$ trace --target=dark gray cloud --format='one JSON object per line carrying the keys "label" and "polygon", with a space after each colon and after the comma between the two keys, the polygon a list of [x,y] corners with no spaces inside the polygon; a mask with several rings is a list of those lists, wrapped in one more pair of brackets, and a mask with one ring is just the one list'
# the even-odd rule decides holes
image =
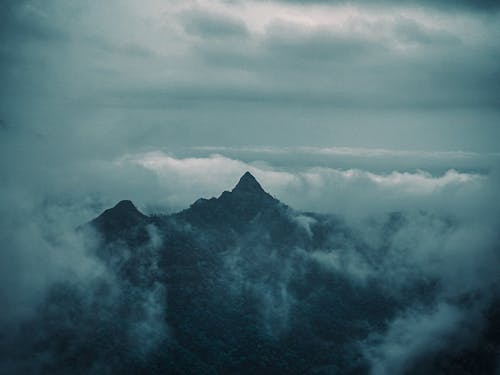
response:
{"label": "dark gray cloud", "polygon": [[452,34],[445,31],[435,30],[430,30],[423,27],[413,20],[402,18],[394,24],[394,30],[397,37],[406,42],[413,42],[417,44],[429,44],[434,43],[438,45],[445,46],[448,44],[461,44],[460,38]]}
{"label": "dark gray cloud", "polygon": [[367,4],[371,6],[408,6],[427,7],[452,10],[474,10],[483,12],[494,11],[498,10],[500,6],[496,0],[480,0],[478,1],[462,0],[455,1],[451,0],[440,1],[424,0],[404,0],[400,1],[394,0],[378,0],[374,1],[356,0],[281,0],[279,1],[303,4],[333,4],[352,5]]}
{"label": "dark gray cloud", "polygon": [[301,65],[301,61],[306,66],[311,64],[346,63],[358,63],[369,58],[383,55],[388,52],[383,44],[372,42],[359,35],[339,35],[333,32],[325,31],[321,31],[310,33],[297,33],[295,29],[289,25],[280,25],[278,24],[268,30],[268,37],[265,41],[264,49],[270,62],[274,60],[286,63]]}
{"label": "dark gray cloud", "polygon": [[218,37],[218,38],[235,36],[239,37],[246,36],[248,32],[245,25],[241,20],[218,14],[198,11],[189,11],[182,14],[183,23],[186,31],[191,34],[197,35],[203,38]]}
{"label": "dark gray cloud", "polygon": [[20,42],[32,39],[42,41],[60,41],[66,39],[67,33],[50,22],[50,17],[54,15],[56,9],[53,4],[47,4],[40,13],[40,8],[32,7],[30,1],[4,1],[1,6],[1,16],[0,37],[4,41],[8,42],[13,41]]}
{"label": "dark gray cloud", "polygon": [[[248,10],[243,3],[221,3],[217,10],[201,4],[182,5],[174,2],[164,9],[156,9],[152,4],[136,9],[134,4],[118,7],[94,3],[70,5],[54,1],[43,4],[28,1],[4,4],[2,67],[1,117],[9,124],[58,137],[59,132],[71,135],[69,128],[79,126],[79,130],[109,151],[116,145],[127,143],[127,148],[158,145],[161,138],[170,146],[259,144],[298,145],[307,138],[307,145],[377,147],[411,147],[415,149],[494,149],[493,140],[499,130],[493,125],[498,121],[499,51],[495,41],[499,31],[497,16],[485,17],[462,9],[453,17],[439,10],[427,9],[400,11],[401,7],[354,6],[356,14],[349,18],[333,5],[317,10],[284,3],[255,3]],[[98,136],[106,127],[115,141]]]}

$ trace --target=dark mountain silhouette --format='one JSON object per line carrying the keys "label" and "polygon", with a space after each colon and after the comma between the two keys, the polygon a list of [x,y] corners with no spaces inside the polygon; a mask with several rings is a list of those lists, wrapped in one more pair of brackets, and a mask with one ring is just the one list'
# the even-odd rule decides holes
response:
{"label": "dark mountain silhouette", "polygon": [[[299,212],[289,207],[267,193],[248,171],[232,190],[223,192],[218,198],[199,199],[185,210],[171,215],[144,215],[128,200],[122,201],[87,224],[86,228],[99,239],[93,253],[106,267],[106,276],[82,284],[57,284],[51,289],[36,318],[24,327],[25,332],[37,332],[13,337],[12,346],[26,349],[9,355],[15,363],[27,364],[16,369],[17,373],[81,374],[334,374],[368,374],[371,366],[362,351],[371,338],[383,333],[391,320],[410,307],[432,309],[439,291],[438,281],[417,277],[395,291],[396,287],[375,276],[361,281],[343,270],[349,267],[358,267],[355,272],[380,268],[389,245],[405,221],[402,213],[388,214],[381,228],[382,241],[379,247],[368,244],[339,217]],[[494,372],[498,342],[499,315],[495,303],[486,312],[485,331],[469,343],[456,347],[451,340],[440,345],[438,351],[422,354],[407,372],[414,374],[488,374]]]}
{"label": "dark mountain silhouette", "polygon": [[142,242],[147,239],[147,235],[144,230],[145,225],[150,221],[148,217],[140,212],[130,200],[122,200],[112,208],[106,210],[96,218],[92,220],[90,224],[106,237],[108,241],[119,239],[134,238]]}
{"label": "dark mountain silhouette", "polygon": [[231,192],[225,191],[221,194],[219,198],[203,199],[199,199],[188,209],[183,211],[176,215],[177,219],[185,220],[194,225],[204,227],[210,226],[229,227],[238,230],[242,228],[258,215],[261,215],[272,210],[278,210],[286,208],[281,203],[266,192],[262,188],[255,178],[247,171],[241,178],[238,183]]}
{"label": "dark mountain silhouette", "polygon": [[262,187],[251,173],[247,171],[240,179],[237,185],[233,188],[232,192],[236,194],[258,194],[262,196],[266,196],[271,197],[268,193],[264,191]]}
{"label": "dark mountain silhouette", "polygon": [[112,208],[106,210],[100,215],[92,221],[92,225],[96,226],[99,230],[108,231],[119,231],[129,229],[144,221],[147,217],[139,211],[137,209],[133,203],[129,200],[122,200]]}

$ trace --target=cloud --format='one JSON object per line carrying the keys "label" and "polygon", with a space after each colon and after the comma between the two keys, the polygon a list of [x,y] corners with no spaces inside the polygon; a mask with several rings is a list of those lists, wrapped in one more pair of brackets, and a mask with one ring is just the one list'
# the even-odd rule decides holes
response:
{"label": "cloud", "polygon": [[411,19],[406,19],[402,16],[399,21],[394,24],[394,32],[403,43],[407,42],[410,43],[424,44],[435,43],[440,45],[444,45],[448,43],[453,44],[460,44],[461,42],[460,38],[452,34],[445,31],[435,30],[429,29]]}
{"label": "cloud", "polygon": [[[467,0],[451,1],[453,0],[437,2],[426,0],[407,0],[403,1],[383,0],[377,1],[358,1],[355,3],[365,3],[373,6],[404,6],[427,7],[435,7],[439,9],[460,10],[474,10],[482,12],[494,11],[498,9],[499,6],[497,2],[493,0],[485,0],[472,2]],[[346,0],[280,0],[284,2],[307,4],[350,4],[353,2]]]}
{"label": "cloud", "polygon": [[[436,176],[424,171],[374,173],[366,170],[350,169],[345,170],[325,167],[305,167],[300,170],[289,171],[285,168],[273,168],[271,164],[249,163],[215,154],[211,156],[180,159],[158,152],[143,154],[126,156],[117,161],[118,165],[139,165],[155,173],[160,179],[160,183],[167,189],[182,191],[185,195],[184,205],[188,203],[187,194],[206,196],[216,196],[222,191],[232,187],[246,170],[250,170],[262,183],[266,189],[284,201],[299,209],[334,212],[345,214],[366,213],[372,209],[376,211],[383,208],[387,211],[396,210],[400,208],[431,208],[436,202],[434,197],[441,196],[449,202],[462,196],[480,191],[487,178],[479,173],[464,173],[451,169]],[[172,181],[180,188],[172,189]],[[420,207],[414,202],[420,202]]]}
{"label": "cloud", "polygon": [[235,36],[241,37],[247,35],[246,25],[241,20],[214,13],[198,11],[194,10],[194,11],[185,11],[182,16],[184,28],[188,33],[199,36],[204,38],[217,37],[221,38]]}
{"label": "cloud", "polygon": [[[378,339],[376,345],[366,346],[365,352],[372,364],[371,373],[374,375],[390,373],[401,374],[410,369],[414,369],[420,365],[419,360],[427,354],[436,352],[447,346],[459,330],[467,331],[472,329],[471,325],[459,326],[465,322],[461,311],[454,307],[446,304],[441,304],[433,310],[420,313],[413,311],[408,312],[392,321],[385,336]],[[472,332],[464,332],[470,334]]]}
{"label": "cloud", "polygon": [[[112,244],[113,257],[106,262],[97,256],[100,247],[99,234],[84,225],[93,211],[92,204],[77,201],[55,202],[19,189],[9,191],[3,187],[0,191],[1,208],[0,213],[0,245],[2,249],[0,265],[1,301],[5,306],[0,315],[0,325],[4,334],[0,342],[1,363],[0,373],[17,373],[22,372],[45,373],[50,366],[60,365],[65,359],[79,357],[83,346],[91,347],[100,353],[84,364],[86,373],[101,373],[117,367],[116,358],[125,355],[136,362],[147,361],[151,353],[171,339],[170,332],[165,319],[167,298],[164,285],[154,281],[146,288],[122,277],[124,268],[132,253],[140,255],[141,262],[134,263],[134,271],[142,281],[154,279],[158,273],[158,249],[163,245],[155,227],[148,227],[149,240],[142,246],[129,249],[124,242]],[[62,336],[75,338],[62,351],[55,342]],[[24,326],[37,326],[36,334],[26,333]],[[43,350],[35,349],[35,345],[42,345]]]}
{"label": "cloud", "polygon": [[48,7],[43,8],[36,5],[29,1],[6,1],[2,3],[2,14],[1,18],[2,22],[0,37],[6,42],[10,42],[14,39],[18,41],[28,41],[33,39],[43,42],[57,42],[67,40],[68,35],[65,31],[49,22],[49,15],[53,12],[58,12],[54,4],[48,4]]}
{"label": "cloud", "polygon": [[6,307],[0,315],[1,324],[31,315],[34,306],[41,302],[48,287],[54,283],[71,278],[87,281],[103,275],[105,271],[100,262],[90,256],[89,251],[94,241],[82,233],[77,233],[72,225],[75,214],[66,207],[47,205],[34,201],[32,196],[24,195],[20,192],[2,189],[0,194],[2,205],[0,227],[0,242],[2,249],[1,275],[0,282],[3,286],[2,299]]}
{"label": "cloud", "polygon": [[360,33],[342,33],[334,32],[327,30],[302,30],[295,25],[289,24],[278,23],[270,25],[267,31],[267,38],[265,41],[265,50],[269,55],[265,57],[271,61],[291,61],[295,66],[304,64],[306,67],[323,64],[352,62],[355,63],[377,53],[383,53],[385,47],[365,37]]}
{"label": "cloud", "polygon": [[[299,303],[290,291],[290,285],[297,277],[301,277],[301,262],[306,260],[305,253],[299,249],[289,249],[288,253],[284,258],[279,248],[273,248],[266,240],[256,241],[250,234],[249,238],[238,238],[237,245],[221,255],[224,266],[222,274],[223,282],[230,291],[230,295],[245,298],[253,298],[259,315],[260,330],[274,338],[278,338],[287,332],[290,326],[289,320],[294,304]],[[256,237],[266,236],[265,228],[254,228]]]}
{"label": "cloud", "polygon": [[311,254],[311,258],[329,271],[344,275],[358,283],[364,284],[376,277],[376,271],[372,264],[371,264],[359,254],[353,244],[345,243],[343,248],[336,247],[327,251],[316,251]]}
{"label": "cloud", "polygon": [[[346,5],[330,3],[306,4],[279,2],[188,2],[150,3],[140,6],[133,2],[123,4],[91,2],[71,5],[52,0],[42,5],[33,1],[5,3],[0,69],[3,85],[0,117],[19,133],[10,132],[4,143],[13,144],[13,139],[26,144],[29,133],[35,133],[51,154],[57,151],[67,158],[66,145],[71,143],[73,152],[92,154],[78,143],[81,137],[88,139],[95,155],[207,145],[222,146],[300,146],[422,149],[429,150],[497,151],[498,121],[497,89],[498,75],[497,56],[498,22],[496,14],[485,17],[464,10],[453,14],[425,7],[395,6],[374,7],[361,3]],[[214,24],[227,29],[217,36],[204,28]],[[196,36],[185,31],[186,23],[196,30]],[[48,37],[53,32],[61,37]]]}
{"label": "cloud", "polygon": [[[160,151],[122,154],[117,148],[109,156],[82,162],[79,155],[72,155],[62,164],[44,164],[40,171],[27,175],[21,170],[10,170],[2,188],[1,236],[2,246],[2,281],[13,287],[2,297],[11,308],[3,312],[2,321],[17,320],[33,312],[33,307],[53,283],[78,276],[80,288],[108,273],[108,268],[96,267],[86,252],[86,238],[71,234],[73,229],[121,199],[131,198],[145,212],[171,212],[186,207],[200,197],[218,196],[223,190],[231,189],[246,170],[252,172],[267,191],[298,210],[332,212],[349,230],[332,223],[338,232],[324,241],[325,246],[310,253],[299,247],[290,250],[284,259],[277,249],[269,249],[256,227],[259,249],[251,240],[238,242],[232,253],[224,254],[226,277],[234,296],[251,295],[258,307],[259,321],[264,332],[273,337],[280,338],[293,323],[298,303],[292,288],[296,279],[303,277],[302,264],[317,264],[325,274],[351,281],[362,289],[370,285],[387,288],[387,295],[408,303],[407,309],[391,319],[386,330],[376,330],[365,353],[375,369],[402,368],[420,356],[432,356],[434,352],[447,347],[448,334],[461,336],[460,324],[442,323],[449,316],[451,323],[472,316],[478,325],[482,321],[459,304],[467,296],[479,296],[474,308],[486,306],[498,281],[498,211],[498,175],[495,169],[479,172],[449,169],[436,173],[400,170],[378,171],[315,166],[314,161],[299,166],[292,160],[296,150],[272,148],[247,161],[218,154],[182,157]],[[141,343],[137,348],[153,347],[170,339],[170,330],[165,324],[165,292],[160,284],[147,291],[110,280],[120,300],[134,300],[140,313],[138,318],[124,319],[124,329],[132,343]],[[420,154],[387,150],[313,149],[298,150],[302,154],[357,157],[361,163],[374,158],[381,160],[419,158]],[[482,170],[483,155],[464,153],[431,152],[422,158],[450,166],[457,162],[473,159],[477,170]],[[436,309],[414,307],[407,291],[422,282],[436,288],[433,298]],[[316,231],[319,219],[308,214],[290,212],[290,219],[307,239]],[[150,245],[139,250],[146,260],[162,243],[155,228],[150,228]],[[277,165],[264,161],[262,155],[280,155],[290,162]],[[155,275],[154,261],[144,270],[145,275]],[[408,341],[402,353],[395,350],[401,340]],[[427,345],[435,336],[443,343],[435,347]],[[413,331],[426,333],[419,338],[411,336]],[[134,355],[146,359],[147,355],[134,351]],[[20,165],[31,165],[29,161],[21,159]],[[119,253],[129,254],[128,250],[121,247]]]}
{"label": "cloud", "polygon": [[316,219],[313,218],[309,216],[298,214],[300,215],[292,215],[291,218],[294,222],[298,224],[298,226],[302,228],[309,237],[311,239],[313,234],[311,228],[315,223],[317,223]]}

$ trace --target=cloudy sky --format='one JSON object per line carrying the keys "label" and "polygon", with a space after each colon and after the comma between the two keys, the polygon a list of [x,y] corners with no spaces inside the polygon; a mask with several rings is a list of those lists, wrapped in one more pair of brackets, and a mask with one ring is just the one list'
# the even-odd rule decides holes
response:
{"label": "cloudy sky", "polygon": [[19,192],[21,187],[46,200],[51,193],[61,200],[63,193],[108,204],[127,195],[144,206],[159,203],[179,208],[202,195],[213,195],[232,186],[243,171],[252,168],[265,185],[300,206],[308,206],[287,193],[292,177],[277,179],[276,172],[303,173],[312,167],[340,171],[356,169],[379,185],[392,173],[410,173],[423,181],[435,178],[453,179],[447,172],[470,173],[486,174],[495,169],[499,162],[500,116],[500,7],[496,1],[391,1],[241,1],[199,0],[78,2],[74,1],[2,1],[0,16],[0,72],[2,83],[0,110],[1,169],[6,188]]}
{"label": "cloudy sky", "polygon": [[[347,169],[356,168],[387,172],[423,169],[442,173],[451,168],[467,171],[486,171],[498,163],[500,130],[500,43],[500,8],[495,1],[403,1],[356,2],[340,1],[202,1],[78,1],[2,1],[0,16],[0,72],[2,83],[0,106],[1,166],[5,181],[36,188],[37,193],[77,189],[102,196],[105,190],[117,191],[109,201],[128,191],[123,185],[153,185],[144,177],[130,178],[130,171],[123,171],[124,162],[162,154],[182,163],[189,157],[202,158],[207,165],[196,172],[227,175],[224,184],[231,184],[247,165],[231,169],[210,162],[214,154],[245,163],[260,162],[283,167],[321,166]],[[143,161],[134,164],[136,173],[149,173]],[[229,187],[219,183],[214,189],[195,192],[210,194]],[[176,204],[181,205],[196,197],[194,193]],[[82,184],[96,187],[89,192]]]}
{"label": "cloudy sky", "polygon": [[213,196],[232,187],[243,172],[250,169],[270,192],[299,209],[356,211],[359,199],[391,210],[419,198],[417,207],[438,192],[449,198],[449,188],[460,193],[494,177],[500,160],[500,64],[500,6],[494,1],[381,1],[234,1],[208,0],[96,1],[2,1],[0,16],[0,74],[2,83],[0,106],[0,170],[3,182],[1,197],[7,212],[30,212],[53,204],[66,207],[81,205],[70,214],[74,225],[91,218],[120,199],[131,199],[145,211],[173,211],[185,207],[201,196]]}
{"label": "cloudy sky", "polygon": [[50,138],[68,144],[85,142],[92,153],[114,154],[124,151],[200,146],[272,146],[349,147],[424,150],[498,152],[499,127],[500,53],[500,19],[498,3],[493,1],[446,1],[437,6],[431,1],[220,1],[200,0],[76,2],[75,1],[2,1],[1,21],[2,133],[18,133],[44,141]]}

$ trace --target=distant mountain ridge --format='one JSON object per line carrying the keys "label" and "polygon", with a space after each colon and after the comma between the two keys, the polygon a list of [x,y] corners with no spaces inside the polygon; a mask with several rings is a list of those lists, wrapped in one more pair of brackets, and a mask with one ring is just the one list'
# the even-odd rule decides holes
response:
{"label": "distant mountain ridge", "polygon": [[[194,210],[201,210],[211,208],[222,205],[239,211],[243,209],[250,209],[251,213],[245,216],[250,216],[255,213],[258,209],[264,208],[281,203],[264,190],[260,184],[251,173],[247,171],[242,176],[231,192],[225,191],[217,198],[211,198],[209,199],[201,198],[194,202],[190,207],[183,211]],[[130,200],[122,200],[112,208],[106,210],[94,220],[115,220],[119,217],[131,219],[139,219],[147,217],[140,212]]]}
{"label": "distant mountain ridge", "polygon": [[[204,227],[217,225],[230,226],[234,229],[240,228],[248,223],[258,215],[288,209],[286,205],[266,192],[250,172],[245,172],[231,191],[225,191],[217,198],[213,197],[209,199],[201,198],[196,201],[188,208],[172,215],[159,215],[164,217],[171,216],[178,220],[184,220],[194,225]],[[110,232],[127,230],[138,225],[144,225],[155,222],[157,218],[149,217],[140,212],[130,200],[122,200],[112,208],[106,210],[90,223],[102,232],[110,234]]]}
{"label": "distant mountain ridge", "polygon": [[[41,305],[37,315],[24,329],[28,333],[10,341],[23,371],[8,373],[38,373],[56,375],[78,374],[256,375],[322,375],[341,374],[352,375],[373,373],[372,363],[365,350],[379,340],[403,311],[433,311],[440,292],[439,280],[420,277],[418,273],[405,274],[405,285],[395,285],[391,278],[385,279],[384,271],[391,271],[393,257],[385,264],[391,244],[406,224],[404,213],[389,213],[380,226],[380,242],[370,244],[341,218],[332,215],[298,212],[267,193],[253,176],[247,171],[231,191],[225,191],[217,198],[199,199],[186,209],[173,214],[147,216],[140,212],[130,200],[122,200],[79,229],[94,240],[89,250],[105,271],[101,278],[54,285]],[[490,374],[495,372],[497,353],[500,348],[500,297],[485,313],[484,328],[473,341],[463,341],[460,348],[454,339],[443,338],[438,348],[431,347],[413,363],[405,364],[405,374]],[[26,348],[26,358],[15,350]],[[35,368],[22,366],[34,362]],[[464,301],[472,301],[469,295],[464,297]]]}
{"label": "distant mountain ridge", "polygon": [[[298,212],[267,193],[251,173],[245,172],[231,191],[225,191],[217,198],[200,198],[188,208],[174,214],[147,216],[139,212],[131,201],[122,201],[93,220],[90,224],[104,234],[105,257],[116,258],[116,241],[124,241],[130,249],[147,248],[150,238],[150,227],[156,228],[163,241],[157,261],[147,252],[134,250],[121,265],[119,271],[123,278],[148,287],[158,282],[167,285],[169,326],[175,329],[177,350],[187,351],[201,373],[242,374],[365,374],[369,372],[368,364],[356,347],[370,333],[383,331],[387,324],[404,305],[432,303],[437,285],[434,280],[416,280],[413,286],[407,288],[403,299],[395,296],[375,279],[367,284],[360,284],[342,272],[342,267],[352,267],[353,258],[363,267],[377,268],[383,260],[384,246],[377,250],[365,242],[337,216]],[[457,351],[452,347],[422,361],[408,374],[446,373],[489,373],[495,366],[494,356],[485,356],[483,346],[499,347],[500,338],[487,336],[465,352]],[[402,213],[390,213],[384,226],[385,244],[406,223]],[[488,321],[490,331],[499,326],[498,311],[493,310]],[[185,368],[170,358],[175,364],[173,374],[191,374],[190,365]],[[156,271],[146,274],[141,271],[145,267]],[[318,253],[325,259],[325,263],[316,261]]]}

